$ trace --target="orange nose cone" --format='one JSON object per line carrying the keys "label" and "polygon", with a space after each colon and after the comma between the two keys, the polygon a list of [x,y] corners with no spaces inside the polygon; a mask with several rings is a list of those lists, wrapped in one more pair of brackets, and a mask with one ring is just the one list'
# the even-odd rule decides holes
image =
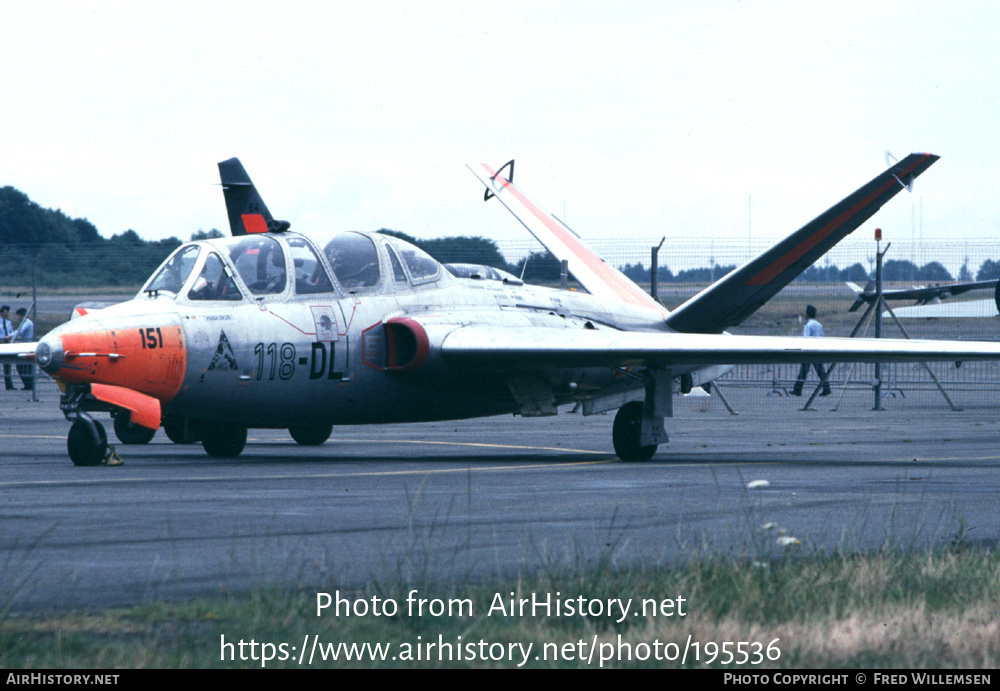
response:
{"label": "orange nose cone", "polygon": [[53,376],[72,384],[96,383],[122,387],[143,393],[165,402],[171,400],[180,390],[185,371],[186,353],[183,331],[177,324],[153,327],[97,330],[58,334],[63,350],[62,361]]}

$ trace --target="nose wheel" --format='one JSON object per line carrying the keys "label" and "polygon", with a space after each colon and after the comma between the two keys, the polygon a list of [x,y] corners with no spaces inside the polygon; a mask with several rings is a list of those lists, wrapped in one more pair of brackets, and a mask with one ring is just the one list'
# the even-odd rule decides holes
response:
{"label": "nose wheel", "polygon": [[95,466],[104,462],[108,452],[107,435],[105,429],[99,422],[85,419],[81,417],[73,423],[68,434],[67,443],[68,452],[72,462],[78,466]]}

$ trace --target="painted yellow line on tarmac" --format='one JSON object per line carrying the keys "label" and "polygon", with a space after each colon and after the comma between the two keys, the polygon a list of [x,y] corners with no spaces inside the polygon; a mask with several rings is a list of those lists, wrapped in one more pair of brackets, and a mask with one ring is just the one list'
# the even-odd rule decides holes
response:
{"label": "painted yellow line on tarmac", "polygon": [[[387,443],[425,445],[445,445],[516,450],[549,451],[561,451],[573,453],[603,455],[609,452],[602,451],[586,450],[562,447],[515,445],[488,443],[441,441],[378,439],[376,443],[381,444]],[[347,439],[337,437],[333,442],[363,443],[374,441],[370,439]]]}
{"label": "painted yellow line on tarmac", "polygon": [[[359,443],[431,445],[440,445],[517,450],[544,451],[559,451],[580,454],[607,455],[605,451],[588,450],[563,447],[538,446],[467,442],[422,440],[370,439],[341,438],[331,440],[333,444],[341,442],[352,443]],[[64,439],[66,435],[34,435],[0,434],[0,438],[11,438]],[[271,440],[254,437],[248,439],[248,442],[273,443],[282,443],[286,439]]]}
{"label": "painted yellow line on tarmac", "polygon": [[40,486],[69,484],[80,485],[160,483],[211,482],[241,482],[267,480],[336,479],[362,477],[453,474],[458,473],[503,472],[522,470],[547,470],[617,463],[617,458],[611,457],[605,459],[564,463],[525,464],[513,466],[499,466],[401,470],[336,473],[279,474],[244,476],[213,476],[175,477],[165,478],[161,477],[84,479],[21,481],[0,482],[0,488],[10,487]]}

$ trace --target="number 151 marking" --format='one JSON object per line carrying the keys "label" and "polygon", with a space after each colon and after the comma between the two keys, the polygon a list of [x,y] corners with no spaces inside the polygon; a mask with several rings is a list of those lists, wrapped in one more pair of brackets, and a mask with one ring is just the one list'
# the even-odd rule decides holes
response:
{"label": "number 151 marking", "polygon": [[151,327],[144,329],[140,329],[140,335],[143,349],[148,349],[163,348],[163,339],[161,329],[160,327]]}

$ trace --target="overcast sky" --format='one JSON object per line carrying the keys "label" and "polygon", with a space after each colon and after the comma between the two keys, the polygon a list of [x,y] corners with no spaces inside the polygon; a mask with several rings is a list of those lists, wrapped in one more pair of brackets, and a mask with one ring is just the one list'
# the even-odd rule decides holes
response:
{"label": "overcast sky", "polygon": [[515,181],[535,202],[566,219],[584,238],[632,237],[711,238],[740,242],[785,236],[885,168],[884,153],[934,152],[942,159],[865,227],[881,225],[889,239],[909,240],[922,219],[924,238],[1000,238],[1000,77],[1000,2],[773,2],[409,2],[14,2],[6,0],[0,23],[0,185],[13,185],[42,205],[91,220],[105,237],[132,228],[145,238],[190,237],[192,231],[227,227],[216,162],[239,155],[276,217],[290,219],[294,230],[394,228],[420,237],[474,234],[507,241],[527,236],[496,202],[483,205],[481,188],[464,164],[517,159]]}

